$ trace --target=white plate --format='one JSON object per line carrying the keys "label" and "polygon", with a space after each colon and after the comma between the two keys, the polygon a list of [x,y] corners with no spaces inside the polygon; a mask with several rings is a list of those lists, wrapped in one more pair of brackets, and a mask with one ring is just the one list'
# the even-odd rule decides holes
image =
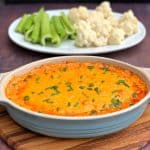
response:
{"label": "white plate", "polygon": [[[136,45],[141,42],[144,38],[146,33],[146,30],[144,26],[140,21],[138,24],[138,32],[135,34],[127,38],[119,45],[112,45],[101,47],[83,48],[79,48],[75,46],[74,45],[74,41],[68,40],[65,41],[61,43],[62,44],[58,47],[44,46],[42,46],[38,44],[33,44],[28,42],[24,40],[24,36],[20,34],[15,32],[16,25],[17,25],[20,19],[20,18],[12,22],[12,23],[9,27],[8,32],[9,38],[15,43],[20,46],[33,51],[45,53],[62,54],[98,54],[120,51]],[[59,15],[62,11],[66,13],[68,13],[69,10],[65,9],[60,9],[62,10],[51,10],[46,12],[51,16],[52,15]],[[118,13],[114,13],[114,15],[118,18],[123,14]]]}

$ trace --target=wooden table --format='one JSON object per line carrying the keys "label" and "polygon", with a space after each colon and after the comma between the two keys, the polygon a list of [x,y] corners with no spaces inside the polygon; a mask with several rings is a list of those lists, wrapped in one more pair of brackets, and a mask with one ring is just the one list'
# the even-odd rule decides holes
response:
{"label": "wooden table", "polygon": [[[44,58],[56,56],[57,55],[51,55],[32,52],[17,46],[17,45],[13,44],[8,38],[7,31],[8,27],[12,21],[21,15],[25,12],[30,12],[38,10],[41,6],[43,6],[47,9],[65,8],[69,8],[73,6],[78,6],[78,4],[52,4],[48,3],[50,4],[38,4],[14,5],[0,6],[0,72],[4,72],[9,71],[27,63],[32,62],[32,61]],[[112,4],[113,8],[115,11],[122,12],[128,9],[133,9],[133,10],[138,17],[145,25],[147,29],[147,35],[143,42],[136,46],[125,51],[118,52],[114,53],[99,55],[100,56],[108,57],[118,59],[124,61],[125,61],[134,65],[146,67],[150,67],[150,47],[149,49],[150,41],[150,20],[149,22],[150,16],[150,4]],[[8,150],[10,148],[0,140],[0,149],[4,150]],[[148,142],[144,144],[144,149],[150,149],[150,137]],[[91,8],[94,8],[96,4],[85,4]],[[142,147],[140,144],[138,148]],[[91,148],[91,145],[89,144]]]}

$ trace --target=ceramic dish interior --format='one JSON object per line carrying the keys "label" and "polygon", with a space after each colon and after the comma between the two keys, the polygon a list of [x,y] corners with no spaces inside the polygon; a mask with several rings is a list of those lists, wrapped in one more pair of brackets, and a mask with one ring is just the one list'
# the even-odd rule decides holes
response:
{"label": "ceramic dish interior", "polygon": [[53,115],[41,114],[21,107],[8,99],[5,94],[5,89],[7,84],[14,75],[19,75],[29,71],[30,70],[43,64],[52,63],[59,63],[65,61],[94,62],[94,61],[98,62],[98,61],[119,66],[132,71],[140,76],[145,82],[147,84],[148,90],[150,89],[150,80],[148,76],[147,69],[139,69],[139,68],[126,63],[111,59],[99,57],[91,56],[66,56],[62,57],[58,57],[46,59],[34,62],[19,68],[7,74],[5,74],[1,81],[0,86],[0,103],[5,106],[8,112],[13,119],[24,127],[36,132],[46,135],[58,137],[69,138],[83,138],[91,137],[100,136],[116,132],[122,129],[127,127],[136,120],[142,115],[148,103],[150,95],[149,91],[145,97],[136,104],[126,109],[119,111],[103,115],[92,116],[78,117],[57,116]]}

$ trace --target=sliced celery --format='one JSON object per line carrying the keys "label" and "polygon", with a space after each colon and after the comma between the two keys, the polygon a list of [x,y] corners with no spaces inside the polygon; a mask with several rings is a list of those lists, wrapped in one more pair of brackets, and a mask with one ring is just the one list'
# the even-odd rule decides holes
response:
{"label": "sliced celery", "polygon": [[50,21],[50,30],[52,37],[51,41],[53,45],[54,44],[59,45],[61,42],[61,40],[59,36],[56,31],[54,24],[54,17],[52,17]]}
{"label": "sliced celery", "polygon": [[50,31],[49,18],[48,14],[45,12],[42,14],[41,25],[41,43],[42,45],[46,45],[51,43],[52,36]]}
{"label": "sliced celery", "polygon": [[35,15],[33,14],[34,15],[30,15],[26,20],[23,27],[23,33],[27,32],[31,27],[33,25],[34,21],[34,19]]}
{"label": "sliced celery", "polygon": [[15,30],[16,32],[23,33],[23,29],[26,21],[28,19],[29,15],[25,14],[24,14],[17,26]]}
{"label": "sliced celery", "polygon": [[32,41],[31,37],[33,30],[33,24],[30,28],[30,30],[29,28],[27,32],[26,32],[24,37],[26,41],[32,42],[30,41]]}
{"label": "sliced celery", "polygon": [[66,32],[61,21],[59,16],[53,16],[53,20],[55,28],[57,32],[61,39],[65,39],[67,36]]}
{"label": "sliced celery", "polygon": [[32,41],[30,42],[35,43],[40,43],[41,33],[40,34],[41,30],[40,32],[41,24],[41,22],[44,11],[44,10],[42,7],[34,18],[33,33],[32,31],[31,37]]}

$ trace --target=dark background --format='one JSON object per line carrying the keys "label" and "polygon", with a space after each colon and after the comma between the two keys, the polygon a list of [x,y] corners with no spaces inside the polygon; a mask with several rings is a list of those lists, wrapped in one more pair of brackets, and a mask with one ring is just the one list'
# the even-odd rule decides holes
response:
{"label": "dark background", "polygon": [[[8,3],[34,3],[32,2],[36,3],[41,2],[39,3],[44,2],[51,2],[49,3],[56,2],[54,3],[59,2],[72,3],[79,2],[83,2],[87,3],[85,2],[90,3],[88,2],[93,3],[99,3],[103,0],[5,0],[6,5]],[[150,0],[109,0],[110,2],[119,3],[117,2],[122,3],[120,2],[127,3],[132,3],[130,2],[134,3],[138,3],[136,2],[140,3],[143,3],[150,2]]]}

